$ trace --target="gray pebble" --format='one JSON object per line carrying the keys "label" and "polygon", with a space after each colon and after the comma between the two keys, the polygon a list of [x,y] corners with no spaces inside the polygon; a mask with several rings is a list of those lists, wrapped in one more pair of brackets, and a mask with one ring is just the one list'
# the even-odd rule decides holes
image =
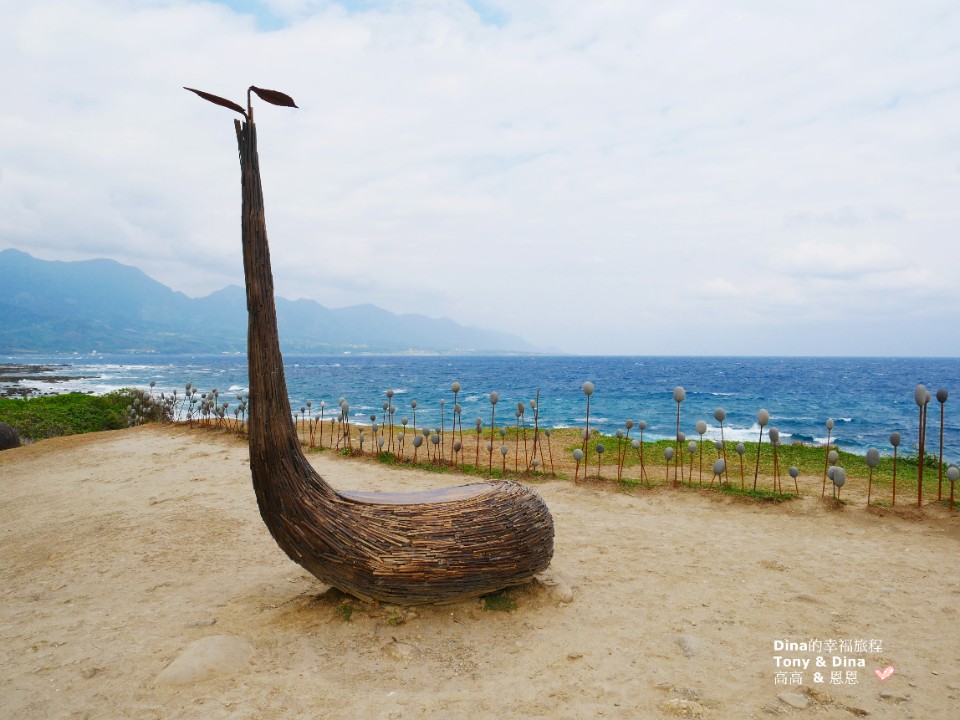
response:
{"label": "gray pebble", "polygon": [[780,701],[794,708],[801,709],[808,708],[810,701],[808,697],[797,693],[781,692],[777,696]]}

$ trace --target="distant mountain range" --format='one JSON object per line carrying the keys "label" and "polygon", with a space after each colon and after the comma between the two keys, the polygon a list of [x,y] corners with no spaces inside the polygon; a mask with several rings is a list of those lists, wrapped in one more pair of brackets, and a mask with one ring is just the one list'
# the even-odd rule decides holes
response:
{"label": "distant mountain range", "polygon": [[[196,300],[157,282],[138,269],[105,259],[71,262],[39,260],[19,250],[0,250],[0,353],[59,352],[119,352],[209,353],[246,351],[246,290],[232,285]],[[331,309],[310,300],[293,301],[276,298],[281,345],[284,352],[310,354],[353,352],[503,353],[536,351],[530,344],[513,335],[460,325],[448,319],[435,319],[420,315],[398,315],[369,304]]]}

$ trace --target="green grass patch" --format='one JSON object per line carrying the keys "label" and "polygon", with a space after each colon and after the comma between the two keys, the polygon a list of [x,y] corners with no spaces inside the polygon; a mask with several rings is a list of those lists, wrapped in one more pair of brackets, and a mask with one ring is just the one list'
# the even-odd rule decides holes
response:
{"label": "green grass patch", "polygon": [[59,436],[125,428],[128,423],[127,408],[142,397],[142,391],[123,389],[100,396],[75,393],[19,399],[0,399],[0,420],[14,427],[22,439],[37,440]]}
{"label": "green grass patch", "polygon": [[483,608],[485,611],[508,612],[515,610],[517,605],[506,589],[498,591],[482,596]]}

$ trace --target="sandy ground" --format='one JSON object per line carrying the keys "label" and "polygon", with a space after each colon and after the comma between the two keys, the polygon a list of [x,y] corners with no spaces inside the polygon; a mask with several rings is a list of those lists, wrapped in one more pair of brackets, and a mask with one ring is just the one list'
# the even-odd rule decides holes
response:
{"label": "sandy ground", "polygon": [[[813,496],[782,505],[758,504],[691,491],[639,490],[632,494],[556,481],[536,484],[554,514],[557,535],[554,561],[544,581],[509,592],[517,607],[510,612],[484,610],[481,600],[409,610],[351,602],[294,565],[276,547],[258,516],[243,443],[228,434],[182,428],[145,428],[50,440],[0,454],[1,590],[0,619],[0,715],[9,718],[632,718],[867,717],[960,718],[960,576],[957,572],[960,520],[935,507],[910,517],[878,516],[852,506],[837,512]],[[316,453],[310,459],[337,488],[368,490],[413,490],[460,483],[456,478]],[[781,651],[774,643],[820,641],[822,647]],[[776,657],[809,662],[808,668],[778,669]],[[828,642],[864,641],[841,651]],[[882,681],[873,672],[891,666],[894,672]],[[831,684],[832,671],[840,671],[843,684]]]}

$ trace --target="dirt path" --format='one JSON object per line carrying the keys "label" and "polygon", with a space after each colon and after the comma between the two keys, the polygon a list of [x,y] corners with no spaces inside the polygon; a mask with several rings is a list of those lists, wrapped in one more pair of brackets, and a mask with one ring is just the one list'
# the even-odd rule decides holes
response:
{"label": "dirt path", "polygon": [[[228,435],[177,428],[145,428],[46,441],[0,454],[0,588],[0,716],[14,718],[475,718],[802,717],[955,717],[960,699],[960,574],[960,518],[931,507],[920,518],[878,517],[856,507],[832,512],[816,497],[774,506],[664,489],[630,495],[557,481],[537,484],[556,519],[556,554],[547,582],[511,591],[512,612],[484,611],[481,601],[406,610],[353,602],[328,589],[283,556],[258,517],[243,444]],[[310,458],[337,488],[367,490],[412,490],[461,483],[457,477],[380,466],[321,453]],[[805,643],[819,639],[822,649],[775,650],[775,642]],[[864,641],[864,647],[829,650],[828,640]],[[777,668],[776,657],[809,662],[808,668]],[[889,665],[895,672],[882,682],[873,671]],[[840,671],[844,684],[831,684],[832,671]]]}

